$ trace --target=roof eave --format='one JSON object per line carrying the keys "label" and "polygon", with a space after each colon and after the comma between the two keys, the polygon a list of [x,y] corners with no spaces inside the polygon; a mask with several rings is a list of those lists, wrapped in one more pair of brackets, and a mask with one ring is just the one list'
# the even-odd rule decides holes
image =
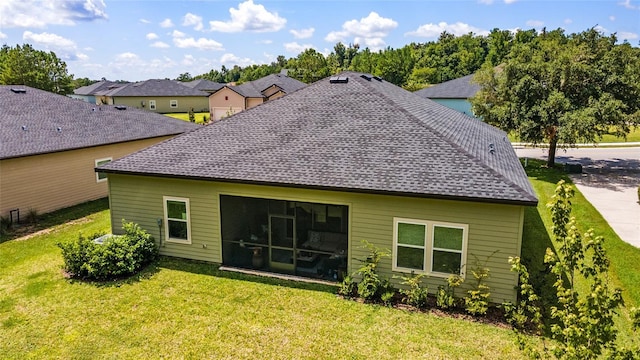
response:
{"label": "roof eave", "polygon": [[448,195],[417,193],[354,188],[300,184],[284,183],[262,181],[218,178],[199,176],[193,176],[173,174],[149,173],[134,171],[128,171],[108,169],[100,169],[94,168],[95,172],[138,176],[168,178],[174,179],[191,180],[245,184],[252,185],[270,186],[305,189],[315,190],[336,191],[381,195],[421,198],[474,202],[509,205],[532,206],[537,206],[538,199],[526,200],[499,199],[491,198],[468,197]]}

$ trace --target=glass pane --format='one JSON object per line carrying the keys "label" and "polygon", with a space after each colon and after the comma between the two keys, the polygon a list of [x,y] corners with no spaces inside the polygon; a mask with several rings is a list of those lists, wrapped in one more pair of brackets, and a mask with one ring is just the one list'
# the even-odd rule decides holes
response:
{"label": "glass pane", "polygon": [[420,270],[424,269],[424,249],[409,248],[398,246],[397,249],[397,264],[395,264],[399,267]]}
{"label": "glass pane", "polygon": [[98,172],[97,174],[97,178],[100,180],[107,179],[107,174],[103,172]]}
{"label": "glass pane", "polygon": [[187,220],[186,213],[186,204],[185,202],[168,200],[167,203],[167,209],[168,215],[167,213],[168,218],[173,219],[178,219]]}
{"label": "glass pane", "polygon": [[435,250],[433,253],[432,271],[436,272],[456,274],[460,274],[461,262],[461,253],[452,253],[443,251],[439,251]]}
{"label": "glass pane", "polygon": [[102,160],[97,162],[97,166],[100,166],[105,164],[111,162],[111,160]]}
{"label": "glass pane", "polygon": [[284,263],[289,264],[293,264],[293,251],[291,250],[273,249],[271,251],[271,261],[274,262]]}
{"label": "glass pane", "polygon": [[424,246],[424,243],[426,227],[423,225],[418,224],[398,223],[398,243],[401,244]]}
{"label": "glass pane", "polygon": [[168,220],[169,230],[169,237],[175,239],[179,239],[188,240],[187,227],[187,223],[185,222]]}
{"label": "glass pane", "polygon": [[459,228],[455,228],[439,226],[434,226],[434,247],[439,248],[457,250],[462,250],[463,234],[463,229]]}

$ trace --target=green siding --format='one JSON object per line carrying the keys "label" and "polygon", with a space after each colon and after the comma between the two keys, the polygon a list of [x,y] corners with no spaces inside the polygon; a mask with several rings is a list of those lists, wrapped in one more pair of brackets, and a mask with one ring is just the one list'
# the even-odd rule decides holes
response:
{"label": "green siding", "polygon": [[[466,282],[457,294],[461,294],[474,283],[471,271],[475,265],[476,259],[490,268],[490,277],[487,283],[491,288],[491,298],[493,302],[514,301],[516,296],[514,287],[517,283],[517,275],[509,271],[508,257],[520,255],[520,247],[524,210],[524,206],[480,203],[390,196],[237,184],[109,174],[110,196],[114,232],[119,230],[121,219],[137,222],[159,239],[159,230],[155,219],[163,217],[162,197],[167,196],[190,198],[192,244],[163,243],[161,254],[220,263],[222,260],[218,211],[220,194],[344,205],[348,205],[350,210],[349,249],[349,272],[355,270],[359,263],[351,259],[364,259],[369,254],[360,241],[365,240],[379,247],[390,251],[392,246],[394,217],[467,224],[469,228],[468,238]],[[385,276],[402,275],[391,271],[391,258],[385,258],[380,265],[380,270]],[[446,281],[442,278],[430,277],[427,282],[432,292]]]}

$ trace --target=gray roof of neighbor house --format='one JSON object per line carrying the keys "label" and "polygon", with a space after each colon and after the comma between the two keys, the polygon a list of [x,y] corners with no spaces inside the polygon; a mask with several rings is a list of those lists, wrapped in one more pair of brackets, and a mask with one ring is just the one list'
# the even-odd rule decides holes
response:
{"label": "gray roof of neighbor house", "polygon": [[137,109],[112,106],[99,106],[64,96],[25,86],[11,85],[0,85],[0,125],[2,129],[0,133],[0,159],[10,158],[41,154],[136,140],[184,133],[200,126],[184,121]]}
{"label": "gray roof of neighbor house", "polygon": [[278,86],[283,91],[288,94],[307,86],[307,84],[287,76],[281,73],[276,74],[272,74],[256,80],[248,82],[235,86],[228,86],[229,88],[245,97],[260,98],[264,97],[263,91],[274,85]]}
{"label": "gray roof of neighbor house", "polygon": [[209,80],[203,79],[199,79],[188,82],[184,82],[180,84],[195,89],[202,91],[210,92],[214,92],[220,89],[226,85],[226,84],[215,82]]}
{"label": "gray roof of neighbor house", "polygon": [[158,96],[201,96],[208,97],[209,93],[186,86],[174,80],[158,79],[152,79],[134,83],[131,83],[113,90],[99,93],[99,95],[104,95],[114,97],[135,97]]}
{"label": "gray roof of neighbor house", "polygon": [[120,83],[109,81],[100,81],[93,84],[86,86],[84,86],[74,90],[74,94],[79,95],[94,95],[99,92],[111,90],[125,85],[128,83]]}
{"label": "gray roof of neighbor house", "polygon": [[467,99],[472,97],[480,90],[480,86],[472,81],[473,75],[474,74],[455,79],[438,84],[416,91],[415,94],[424,98],[457,99]]}
{"label": "gray roof of neighbor house", "polygon": [[271,185],[464,200],[533,205],[537,203],[536,196],[505,132],[427,99],[422,98],[388,82],[361,73],[345,72],[338,76],[321,80],[303,89],[213,123],[193,132],[182,135],[105,165],[100,169],[108,172]]}

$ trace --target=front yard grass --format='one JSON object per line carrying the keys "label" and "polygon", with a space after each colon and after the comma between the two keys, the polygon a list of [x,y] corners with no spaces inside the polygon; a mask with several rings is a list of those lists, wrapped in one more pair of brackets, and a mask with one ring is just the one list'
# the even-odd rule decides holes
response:
{"label": "front yard grass", "polygon": [[49,232],[24,240],[16,239],[0,244],[0,354],[0,358],[16,359],[37,358],[91,359],[98,358],[207,358],[260,359],[322,359],[420,358],[428,354],[435,358],[500,358],[509,359],[522,358],[508,329],[484,324],[344,300],[335,295],[336,287],[290,282],[219,271],[212,265],[165,257],[135,277],[126,280],[106,283],[91,283],[65,279],[61,271],[62,259],[56,243],[76,238],[81,231],[84,235],[109,230],[109,210],[103,210],[88,216],[53,228]]}
{"label": "front yard grass", "polygon": [[[210,116],[209,112],[196,112],[198,113],[194,113],[195,119],[197,124],[202,124],[204,123],[203,119],[206,115],[207,120],[210,121]],[[167,116],[189,122],[189,118],[188,113],[166,113],[165,116]]]}

